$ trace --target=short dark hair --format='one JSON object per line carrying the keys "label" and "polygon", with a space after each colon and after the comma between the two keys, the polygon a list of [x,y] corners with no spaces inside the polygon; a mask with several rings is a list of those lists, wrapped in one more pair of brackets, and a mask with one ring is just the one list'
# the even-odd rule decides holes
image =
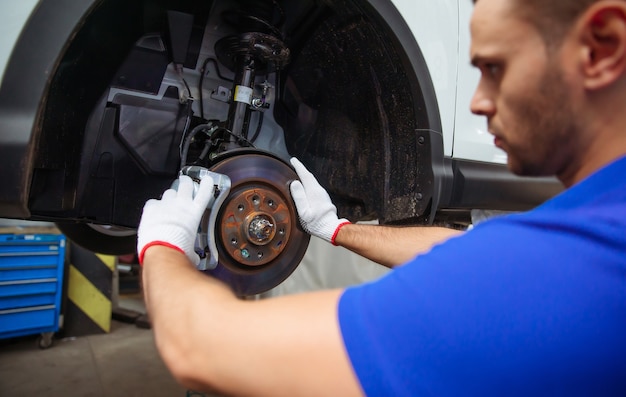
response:
{"label": "short dark hair", "polygon": [[560,44],[568,30],[570,29],[580,15],[593,4],[601,0],[514,0],[514,10],[520,13],[520,16],[535,26],[548,46]]}
{"label": "short dark hair", "polygon": [[[562,41],[566,33],[579,16],[591,5],[602,0],[507,0],[511,2],[511,11],[515,13],[536,27],[546,43],[548,47],[558,46]],[[480,0],[473,0],[474,5]]]}

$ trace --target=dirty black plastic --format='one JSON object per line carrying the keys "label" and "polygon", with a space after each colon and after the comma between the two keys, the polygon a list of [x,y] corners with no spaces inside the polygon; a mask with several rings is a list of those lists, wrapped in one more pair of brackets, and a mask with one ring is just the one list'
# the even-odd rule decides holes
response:
{"label": "dirty black plastic", "polygon": [[187,54],[192,31],[194,18],[193,15],[177,11],[169,10],[167,12],[172,61],[176,64],[183,65],[187,58]]}

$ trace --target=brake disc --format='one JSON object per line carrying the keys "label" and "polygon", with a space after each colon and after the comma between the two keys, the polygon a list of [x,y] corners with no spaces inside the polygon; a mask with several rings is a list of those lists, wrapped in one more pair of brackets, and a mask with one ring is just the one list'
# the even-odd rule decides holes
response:
{"label": "brake disc", "polygon": [[[299,264],[308,246],[310,236],[302,230],[297,217],[297,213],[289,191],[289,184],[298,177],[295,171],[283,161],[265,152],[248,151],[222,159],[211,167],[211,171],[229,176],[231,180],[231,191],[219,209],[214,232],[218,253],[218,264],[216,268],[206,272],[230,285],[234,292],[240,296],[255,295],[275,287],[287,278]],[[201,226],[204,232],[208,227],[208,222],[204,218]]]}

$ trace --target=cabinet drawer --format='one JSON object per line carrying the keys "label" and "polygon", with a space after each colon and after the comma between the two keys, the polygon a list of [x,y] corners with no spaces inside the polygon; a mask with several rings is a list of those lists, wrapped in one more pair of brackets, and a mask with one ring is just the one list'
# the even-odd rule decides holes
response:
{"label": "cabinet drawer", "polygon": [[3,310],[15,308],[22,308],[27,307],[38,306],[57,305],[55,293],[48,293],[44,294],[13,296],[0,297],[0,311]]}
{"label": "cabinet drawer", "polygon": [[12,297],[37,294],[55,294],[59,288],[59,284],[57,278],[50,278],[46,279],[25,280],[11,281],[4,281],[0,282],[0,297]]}
{"label": "cabinet drawer", "polygon": [[41,306],[18,309],[0,310],[0,336],[17,331],[21,331],[36,330],[48,328],[52,329],[56,329],[58,321],[58,311],[54,305]]}
{"label": "cabinet drawer", "polygon": [[0,282],[9,281],[25,280],[49,278],[53,278],[57,276],[58,272],[58,266],[55,264],[46,266],[45,265],[31,266],[26,267],[6,266],[4,268],[0,266]]}

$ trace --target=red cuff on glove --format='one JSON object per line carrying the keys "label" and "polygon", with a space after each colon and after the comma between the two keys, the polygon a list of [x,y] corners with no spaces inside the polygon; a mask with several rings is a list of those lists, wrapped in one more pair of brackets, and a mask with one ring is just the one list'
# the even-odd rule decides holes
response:
{"label": "red cuff on glove", "polygon": [[138,257],[140,266],[143,266],[143,261],[146,250],[152,246],[164,246],[170,248],[171,248],[180,252],[184,255],[186,255],[183,249],[170,243],[163,241],[152,241],[144,246]]}
{"label": "red cuff on glove", "polygon": [[342,227],[348,224],[351,224],[351,222],[347,221],[338,225],[334,233],[331,238],[331,243],[336,246],[337,246],[335,240],[339,232]]}

